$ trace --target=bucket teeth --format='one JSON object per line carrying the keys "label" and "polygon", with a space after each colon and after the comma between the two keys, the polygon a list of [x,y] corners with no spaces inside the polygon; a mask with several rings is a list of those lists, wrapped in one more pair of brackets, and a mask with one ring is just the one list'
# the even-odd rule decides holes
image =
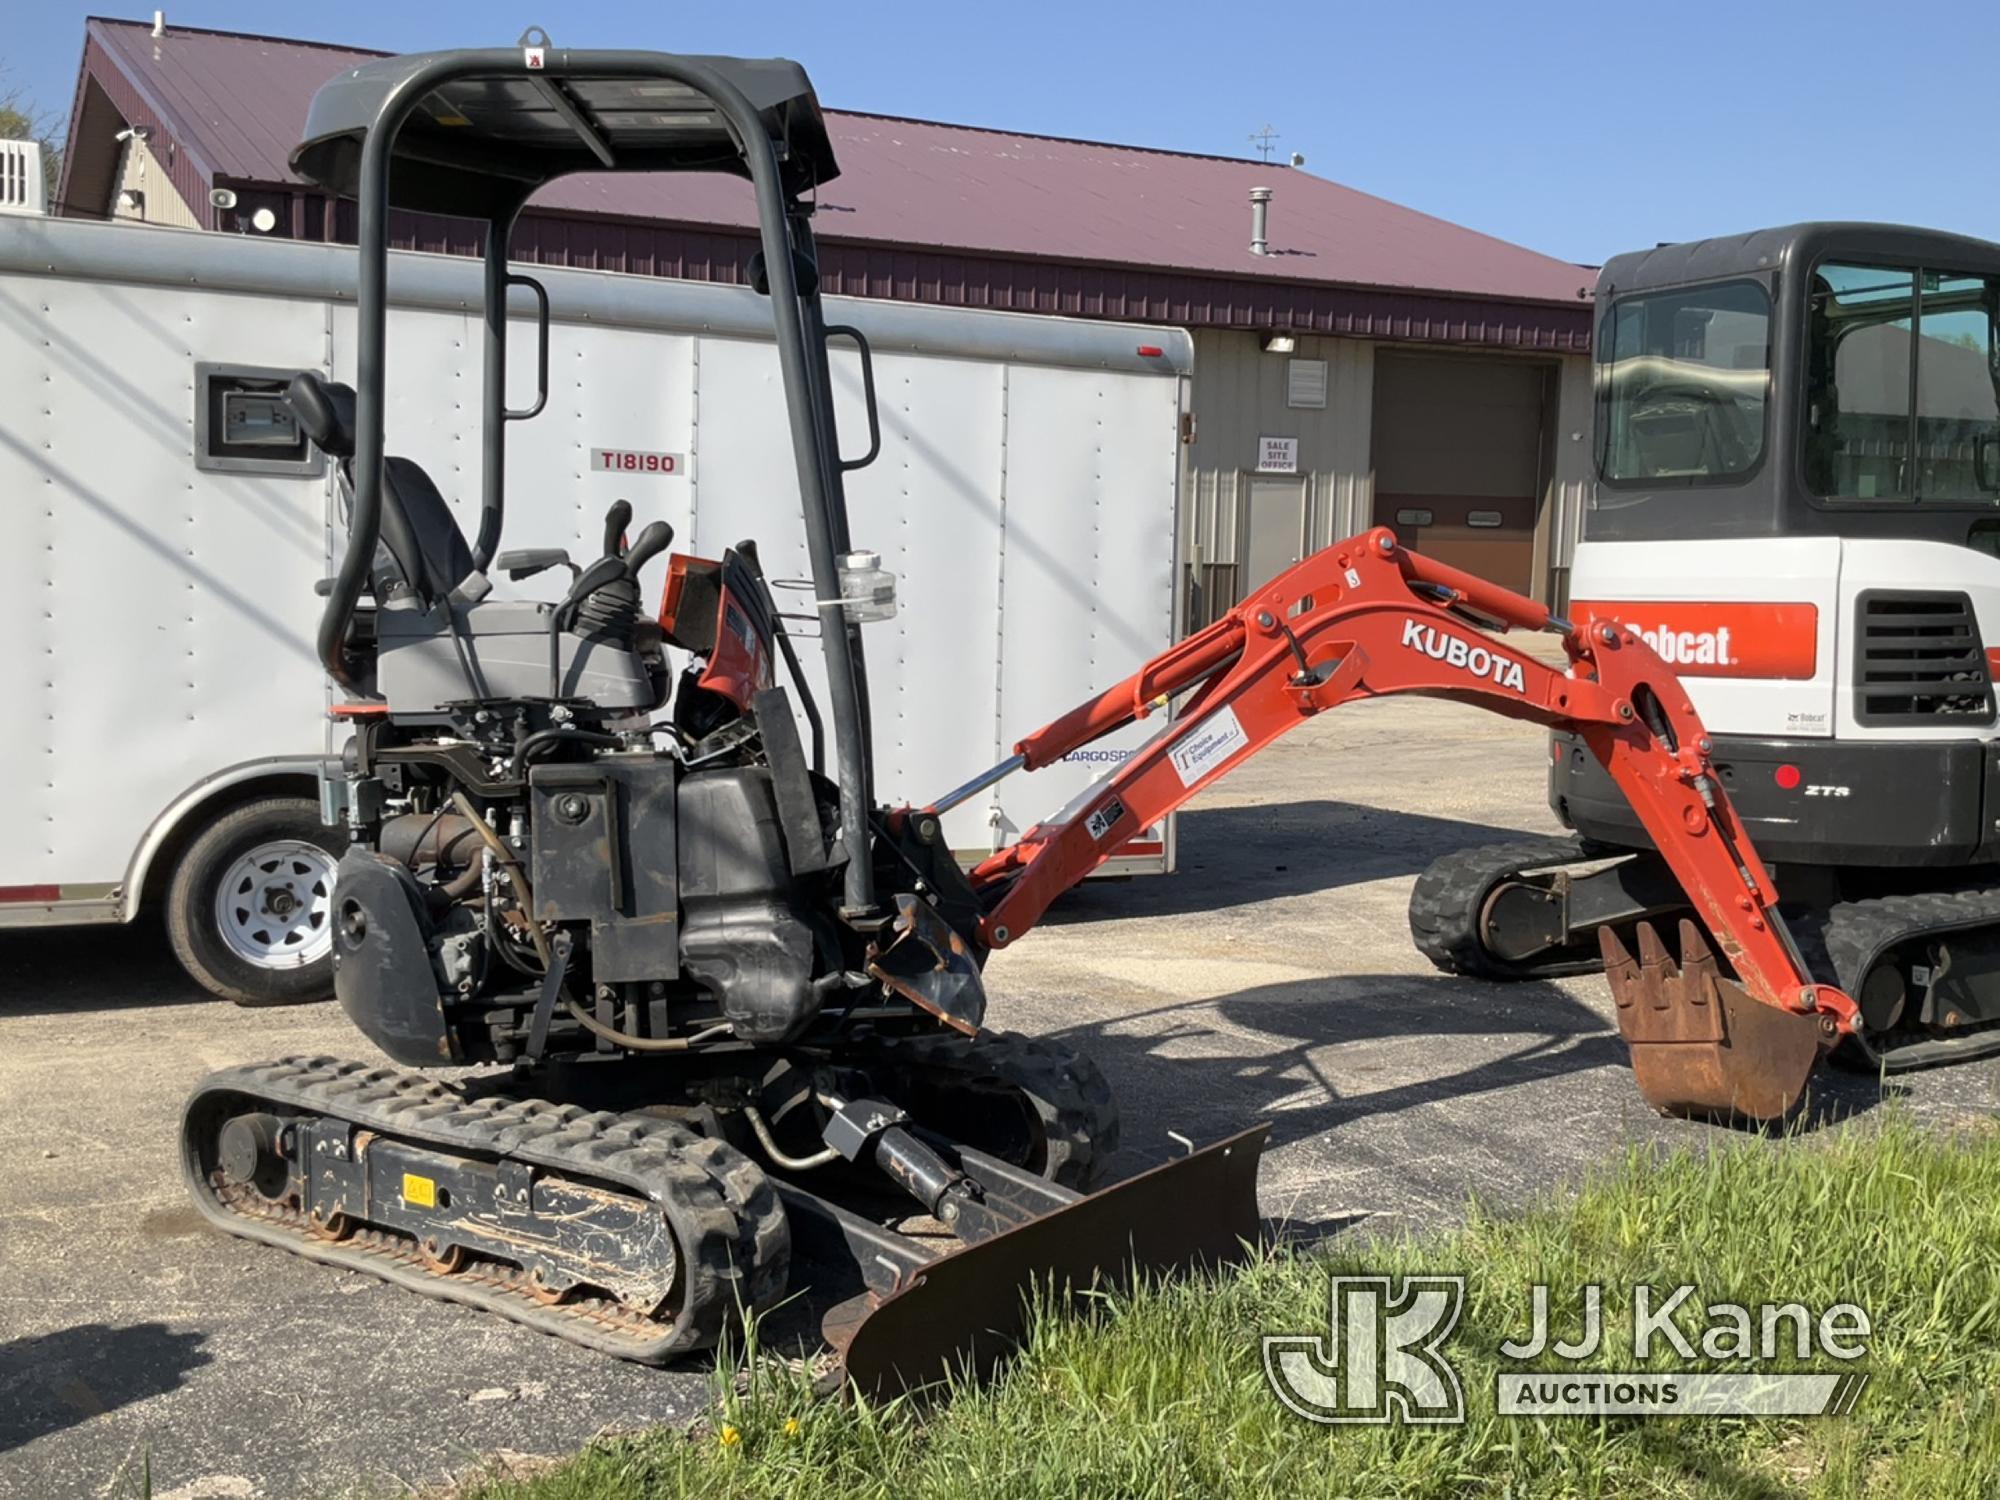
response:
{"label": "bucket teeth", "polygon": [[1700,926],[1691,919],[1681,918],[1679,925],[1679,937],[1682,969],[1684,973],[1703,966],[1711,973],[1716,972],[1716,962],[1707,939]]}
{"label": "bucket teeth", "polygon": [[1678,970],[1667,951],[1659,934],[1650,922],[1642,922],[1638,929],[1641,967],[1650,972],[1658,972],[1667,978],[1677,977]]}
{"label": "bucket teeth", "polygon": [[1797,1106],[1821,1048],[1821,1031],[1814,1018],[1759,1001],[1723,973],[1705,934],[1695,922],[1680,921],[1678,962],[1651,923],[1641,922],[1637,930],[1638,959],[1610,929],[1600,929],[1600,944],[1622,1034],[1630,1050],[1635,1078],[1646,1101],[1663,1114],[1768,1121],[1782,1119]]}

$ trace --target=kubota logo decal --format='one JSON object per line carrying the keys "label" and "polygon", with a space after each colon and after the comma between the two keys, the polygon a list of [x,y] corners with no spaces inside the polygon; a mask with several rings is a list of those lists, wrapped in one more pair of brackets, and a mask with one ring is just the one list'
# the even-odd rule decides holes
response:
{"label": "kubota logo decal", "polygon": [[1663,661],[1683,676],[1794,680],[1812,679],[1816,670],[1817,608],[1809,603],[1723,602],[1626,603],[1576,601],[1571,613],[1582,625],[1607,620],[1633,629]]}
{"label": "kubota logo decal", "polygon": [[1417,619],[1406,619],[1401,638],[1403,646],[1511,691],[1525,693],[1524,673],[1519,663],[1497,652]]}

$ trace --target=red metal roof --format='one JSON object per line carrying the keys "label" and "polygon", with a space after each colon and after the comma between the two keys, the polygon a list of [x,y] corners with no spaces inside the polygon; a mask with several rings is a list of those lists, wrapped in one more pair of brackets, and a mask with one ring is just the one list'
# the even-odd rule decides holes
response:
{"label": "red metal roof", "polygon": [[[1578,298],[1595,273],[1288,167],[831,110],[826,115],[843,174],[820,193],[817,227],[836,291],[1061,311],[1579,349],[1588,345],[1588,305]],[[93,18],[88,24],[85,73],[112,71],[136,94],[215,182],[297,185],[286,164],[314,89],[342,67],[382,54],[289,40],[171,27],[157,39],[146,24]],[[688,275],[686,246],[655,244],[632,254],[633,220],[719,231],[732,243],[754,224],[747,186],[728,178],[601,175],[556,182],[535,199],[536,218],[571,220],[567,227],[523,221],[531,258]],[[1248,251],[1251,187],[1273,187],[1269,256]],[[713,245],[703,242],[692,259],[707,265]],[[625,221],[626,233],[611,237],[606,219]]]}

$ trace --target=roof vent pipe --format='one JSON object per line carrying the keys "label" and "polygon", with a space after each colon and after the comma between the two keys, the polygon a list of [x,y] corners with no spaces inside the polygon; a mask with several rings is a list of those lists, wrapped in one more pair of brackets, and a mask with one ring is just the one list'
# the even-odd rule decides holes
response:
{"label": "roof vent pipe", "polygon": [[1250,191],[1252,222],[1252,237],[1250,250],[1253,255],[1263,256],[1269,254],[1268,235],[1269,204],[1273,196],[1273,190],[1268,187],[1253,187]]}
{"label": "roof vent pipe", "polygon": [[153,24],[151,34],[153,38],[162,38],[165,33],[165,26],[164,11],[156,9],[154,13]]}

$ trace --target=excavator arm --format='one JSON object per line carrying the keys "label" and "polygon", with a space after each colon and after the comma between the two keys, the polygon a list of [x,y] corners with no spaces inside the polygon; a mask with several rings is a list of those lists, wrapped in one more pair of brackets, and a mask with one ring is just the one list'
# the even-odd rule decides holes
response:
{"label": "excavator arm", "polygon": [[[971,879],[985,906],[978,936],[987,948],[1005,947],[1031,928],[1055,899],[1134,838],[1292,728],[1346,702],[1405,693],[1446,698],[1579,735],[1617,783],[1702,919],[1682,924],[1678,965],[1649,925],[1639,928],[1636,960],[1608,928],[1600,935],[1622,1027],[1645,1098],[1664,1112],[1776,1118],[1793,1108],[1820,1053],[1856,1026],[1856,1003],[1842,991],[1813,981],[1776,908],[1777,894],[1709,761],[1710,742],[1678,678],[1636,634],[1606,622],[1577,630],[1537,603],[1401,547],[1386,527],[1332,545],[1265,584],[1227,615],[1150,661],[1131,676],[1019,741],[1011,758],[932,805],[935,813],[975,795],[1011,770],[1040,768],[1186,695],[1176,716],[1119,767],[1062,810],[974,868]],[[1559,631],[1571,665],[1560,672],[1487,632],[1511,629]]]}

